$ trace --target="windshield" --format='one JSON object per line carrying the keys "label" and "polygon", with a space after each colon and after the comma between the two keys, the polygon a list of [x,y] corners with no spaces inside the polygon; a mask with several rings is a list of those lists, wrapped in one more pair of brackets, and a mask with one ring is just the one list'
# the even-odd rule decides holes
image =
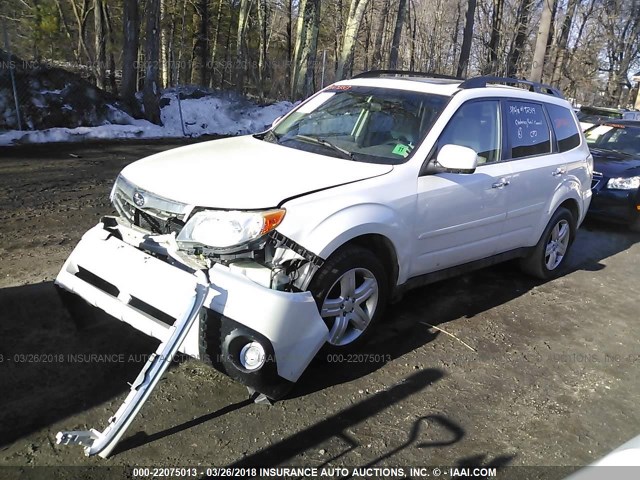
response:
{"label": "windshield", "polygon": [[347,86],[342,85],[328,88],[311,98],[269,132],[263,139],[289,147],[361,162],[389,164],[399,164],[407,160],[416,146],[420,143],[448,101],[449,97],[424,93],[383,88]]}
{"label": "windshield", "polygon": [[617,124],[605,124],[593,127],[584,132],[588,144],[591,147],[623,153],[631,155],[640,155],[640,127]]}

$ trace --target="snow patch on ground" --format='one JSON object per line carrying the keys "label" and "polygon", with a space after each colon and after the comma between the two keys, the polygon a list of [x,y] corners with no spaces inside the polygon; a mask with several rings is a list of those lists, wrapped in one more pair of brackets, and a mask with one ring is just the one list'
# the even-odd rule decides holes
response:
{"label": "snow patch on ground", "polygon": [[[91,127],[63,128],[53,128],[35,131],[0,131],[0,145],[43,143],[70,142],[94,139],[145,139],[182,137],[183,133],[180,118],[177,95],[175,91],[166,91],[162,98],[161,118],[164,126],[155,125],[145,120],[135,119],[125,112],[108,104],[113,123]],[[200,98],[188,98],[181,100],[181,104],[185,135],[195,137],[203,135],[239,135],[255,133],[267,129],[274,120],[292,109],[295,105],[285,101],[266,106],[256,105],[238,96],[218,94],[204,96]],[[8,98],[0,99],[0,112],[7,116],[11,113],[5,110]],[[49,90],[46,94],[56,94]]]}

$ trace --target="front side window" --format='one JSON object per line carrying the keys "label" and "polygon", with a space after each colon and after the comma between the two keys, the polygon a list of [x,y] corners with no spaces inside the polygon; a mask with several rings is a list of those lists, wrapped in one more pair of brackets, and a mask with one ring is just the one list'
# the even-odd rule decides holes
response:
{"label": "front side window", "polygon": [[570,111],[566,108],[552,104],[547,104],[546,106],[552,123],[560,152],[564,152],[572,149],[576,147],[580,144],[580,135]]}
{"label": "front side window", "polygon": [[506,123],[510,147],[510,158],[515,159],[537,155],[547,154],[551,152],[551,141],[550,130],[541,104],[512,100],[506,101]]}
{"label": "front side window", "polygon": [[450,144],[471,148],[476,152],[478,165],[500,161],[501,154],[501,133],[500,104],[498,100],[469,101],[459,108],[445,128],[438,141],[437,152],[445,145]]}
{"label": "front side window", "polygon": [[448,101],[448,97],[444,96],[417,92],[375,87],[365,87],[342,85],[327,89],[313,97],[276,126],[264,139],[288,147],[336,157],[372,163],[397,164],[405,162],[426,135]]}

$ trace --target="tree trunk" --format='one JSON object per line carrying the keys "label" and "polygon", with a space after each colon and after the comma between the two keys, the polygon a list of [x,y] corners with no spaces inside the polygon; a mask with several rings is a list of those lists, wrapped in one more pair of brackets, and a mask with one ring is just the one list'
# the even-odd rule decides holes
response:
{"label": "tree trunk", "polygon": [[569,35],[572,26],[573,20],[579,1],[577,0],[569,0],[566,13],[563,22],[559,40],[558,43],[558,53],[555,62],[551,80],[551,84],[555,85],[559,85],[563,68],[564,66]]}
{"label": "tree trunk", "polygon": [[123,58],[122,81],[121,86],[123,99],[128,105],[133,106],[137,104],[135,94],[137,87],[137,66],[139,43],[139,18],[138,5],[136,0],[124,0],[123,5],[123,37],[124,41],[123,50]]}
{"label": "tree trunk", "polygon": [[159,43],[160,15],[160,0],[147,0],[147,14],[145,36],[145,75],[143,91],[143,100],[145,111],[145,116],[150,122],[161,125],[159,101],[160,92],[159,83],[159,61],[160,47]]}
{"label": "tree trunk", "polygon": [[[458,54],[458,41],[459,33],[461,18],[461,1],[457,0],[456,15],[456,20],[454,28],[451,39],[452,48],[451,59],[452,64],[455,66],[455,60]],[[455,70],[451,73],[455,74]]]}
{"label": "tree trunk", "polygon": [[207,66],[208,58],[207,47],[209,11],[208,0],[198,0],[195,5],[194,20],[194,24],[197,29],[195,35],[193,47],[193,63],[191,81],[194,84],[203,86],[207,85]]}
{"label": "tree trunk", "polygon": [[351,0],[350,9],[343,36],[343,40],[338,62],[338,68],[336,74],[336,79],[340,80],[346,77],[353,67],[353,60],[358,32],[369,0]]}
{"label": "tree trunk", "polygon": [[467,72],[471,48],[475,18],[476,0],[468,0],[468,4],[464,29],[463,34],[463,39],[460,56],[458,63],[456,76],[461,77],[466,76]]}
{"label": "tree trunk", "polygon": [[389,69],[394,70],[398,69],[398,52],[403,26],[405,21],[407,6],[407,0],[399,0],[399,4],[391,47],[389,58]]}
{"label": "tree trunk", "polygon": [[533,0],[522,0],[519,6],[517,17],[516,31],[516,35],[511,45],[507,60],[507,77],[514,77],[517,73],[520,60],[525,44],[527,37],[527,32],[531,11],[533,4]]}
{"label": "tree trunk", "polygon": [[540,24],[537,35],[535,48],[529,80],[536,82],[541,82],[545,61],[547,42],[550,32],[554,5],[554,0],[543,0],[543,9]]}
{"label": "tree trunk", "polygon": [[[409,5],[409,23],[411,26],[411,36],[410,59],[410,63],[409,70],[414,72],[415,68],[415,54],[416,46],[417,24],[417,13],[415,10],[415,6],[412,0]],[[411,18],[411,13],[413,9],[413,18]]]}
{"label": "tree trunk", "polygon": [[315,69],[315,64],[320,16],[320,0],[301,0],[297,26],[297,33],[292,76],[291,95],[294,100],[303,98],[313,93],[313,81]]}
{"label": "tree trunk", "polygon": [[161,11],[160,16],[160,71],[161,85],[164,89],[169,86],[170,67],[169,58],[169,45],[168,47],[169,40],[166,29],[166,25],[168,21],[167,0],[160,0],[160,7]]}
{"label": "tree trunk", "polygon": [[296,40],[293,55],[293,60],[290,90],[292,99],[300,96],[300,74],[302,59],[302,53],[303,47],[306,42],[306,37],[307,33],[305,16],[307,15],[308,5],[308,0],[300,0],[298,6],[298,16],[296,24]]}
{"label": "tree trunk", "polygon": [[101,89],[104,89],[106,85],[106,32],[103,5],[103,0],[94,0],[93,12],[94,16],[94,45],[95,53],[94,72],[96,79],[96,86]]}
{"label": "tree trunk", "polygon": [[[217,57],[221,23],[222,19],[223,0],[219,0],[216,15],[216,19],[212,36],[211,56],[210,56],[212,68],[209,71],[209,83],[210,87],[213,87],[215,82],[216,63]],[[223,71],[222,75],[224,75],[224,67]]]}
{"label": "tree trunk", "polygon": [[103,14],[106,24],[109,42],[109,71],[108,80],[110,92],[117,96],[116,69],[116,65],[114,51],[115,53],[115,38],[112,20],[110,10],[108,5],[104,2],[103,7]]}
{"label": "tree trunk", "polygon": [[501,41],[502,16],[503,14],[504,0],[494,0],[494,6],[492,18],[492,24],[490,40],[488,47],[487,58],[487,63],[482,73],[485,75],[498,73],[498,51]]}
{"label": "tree trunk", "polygon": [[258,21],[260,33],[259,42],[259,55],[258,66],[259,88],[260,97],[264,98],[265,91],[267,52],[267,13],[267,0],[259,0],[258,7]]}
{"label": "tree trunk", "polygon": [[245,51],[245,36],[250,4],[249,0],[240,0],[240,6],[238,15],[238,19],[236,41],[236,55],[235,78],[236,87],[239,92],[244,92],[244,80],[246,56]]}
{"label": "tree trunk", "polygon": [[390,7],[390,0],[384,0],[382,11],[379,15],[379,17],[374,47],[374,54],[372,62],[372,68],[382,68],[382,51],[383,39],[387,20],[388,16],[387,13]]}
{"label": "tree trunk", "polygon": [[339,62],[340,53],[342,46],[342,38],[344,26],[343,11],[343,0],[336,0],[335,12],[334,33],[334,40],[333,44],[334,50],[334,63],[335,61],[334,69],[337,73]]}
{"label": "tree trunk", "polygon": [[304,85],[302,94],[304,98],[308,97],[314,93],[315,89],[315,66],[316,62],[318,37],[320,20],[321,0],[309,0],[309,21],[307,26],[308,30],[306,37],[306,41],[303,53],[303,61],[306,57],[306,65],[302,70]]}
{"label": "tree trunk", "polygon": [[287,15],[286,28],[286,55],[287,61],[285,69],[285,81],[286,89],[290,87],[292,79],[292,72],[293,50],[292,24],[293,6],[293,0],[286,0],[287,9],[286,11]]}

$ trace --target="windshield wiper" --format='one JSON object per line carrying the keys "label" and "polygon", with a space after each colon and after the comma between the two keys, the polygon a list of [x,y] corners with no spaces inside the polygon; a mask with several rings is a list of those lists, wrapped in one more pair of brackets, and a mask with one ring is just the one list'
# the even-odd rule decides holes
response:
{"label": "windshield wiper", "polygon": [[267,130],[267,131],[261,134],[256,135],[256,137],[262,140],[272,143],[279,143],[279,136],[272,130]]}
{"label": "windshield wiper", "polygon": [[355,160],[354,154],[345,149],[338,146],[323,138],[319,137],[315,137],[304,135],[297,134],[292,138],[296,138],[322,145],[328,147],[341,154],[346,158],[351,160]]}

